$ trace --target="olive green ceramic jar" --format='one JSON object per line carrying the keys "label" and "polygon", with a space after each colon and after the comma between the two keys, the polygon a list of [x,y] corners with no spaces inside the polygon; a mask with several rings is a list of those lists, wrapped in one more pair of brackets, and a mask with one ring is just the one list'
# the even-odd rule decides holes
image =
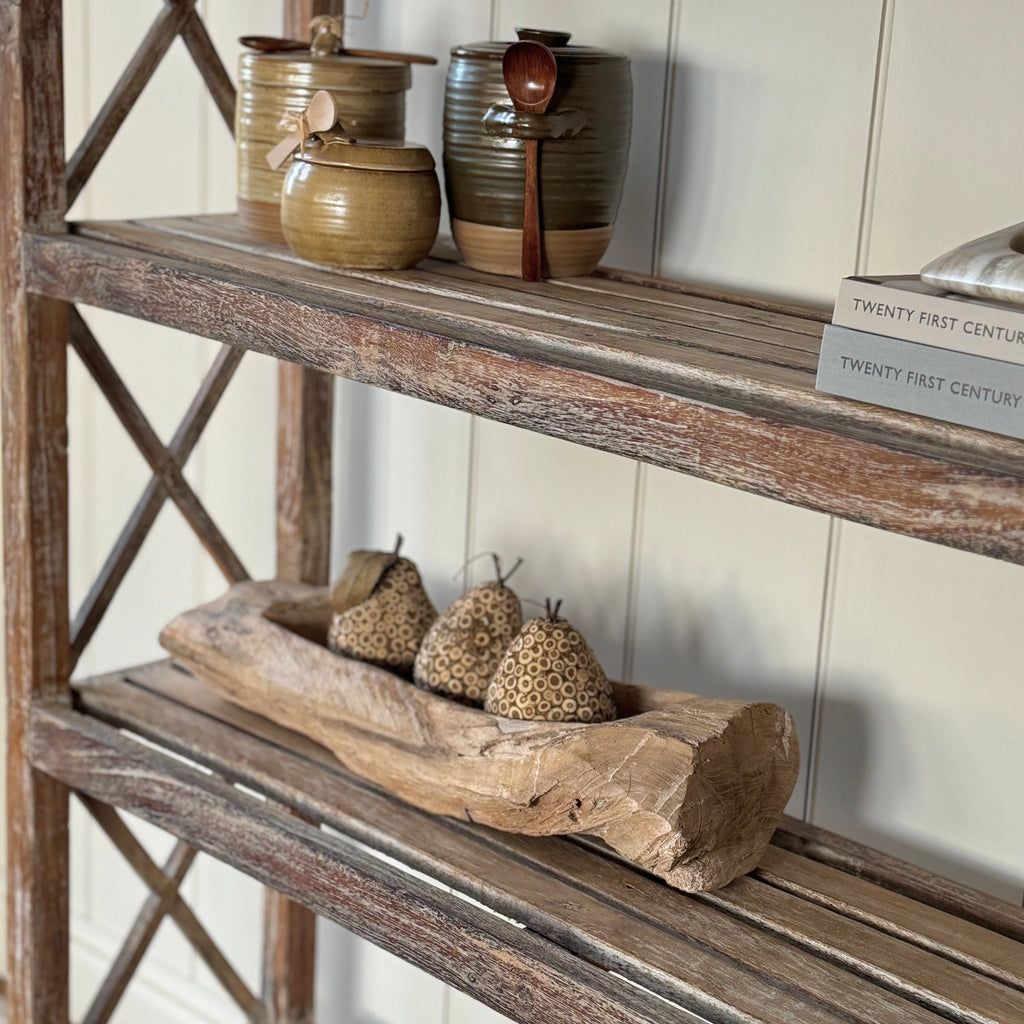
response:
{"label": "olive green ceramic jar", "polygon": [[557,87],[546,114],[515,111],[503,81],[502,60],[508,42],[483,42],[453,47],[446,84],[444,114],[444,175],[454,240],[466,262],[477,269],[516,276],[520,274],[525,162],[524,139],[539,139],[540,205],[545,276],[556,277],[589,273],[599,261],[611,238],[626,170],[631,129],[632,91],[628,56],[591,47],[568,45],[568,34],[519,29],[519,36],[547,43],[558,65]]}
{"label": "olive green ceramic jar", "polygon": [[297,254],[311,261],[340,267],[395,270],[410,267],[427,255],[436,239],[440,215],[440,190],[433,158],[427,148],[413,143],[357,142],[328,134],[310,139],[302,152],[294,157],[285,176],[281,199],[281,224],[286,242]]}
{"label": "olive green ceramic jar", "polygon": [[282,241],[279,211],[281,188],[288,164],[274,171],[267,165],[266,156],[289,131],[282,124],[295,122],[319,89],[327,90],[335,101],[339,119],[356,137],[403,140],[405,128],[405,93],[412,81],[408,63],[305,52],[246,53],[240,56],[235,123],[238,211],[242,225],[260,237]]}

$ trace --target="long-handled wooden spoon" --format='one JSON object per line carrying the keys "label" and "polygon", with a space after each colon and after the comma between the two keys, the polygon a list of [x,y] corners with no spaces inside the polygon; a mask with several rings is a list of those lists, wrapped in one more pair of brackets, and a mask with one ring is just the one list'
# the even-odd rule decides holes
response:
{"label": "long-handled wooden spoon", "polygon": [[[552,98],[557,80],[557,63],[551,50],[544,44],[529,39],[511,43],[503,56],[503,80],[516,111],[544,113]],[[541,277],[542,259],[539,204],[538,140],[527,137],[524,141],[525,148],[524,208],[522,242],[522,278],[528,281],[539,281]]]}
{"label": "long-handled wooden spoon", "polygon": [[[369,50],[344,48],[335,52],[333,56],[345,56],[377,59],[420,64],[437,64],[437,59],[433,56],[387,51]],[[306,42],[263,36],[247,36],[239,38],[239,42],[248,48],[267,53],[310,50],[310,44]]]}

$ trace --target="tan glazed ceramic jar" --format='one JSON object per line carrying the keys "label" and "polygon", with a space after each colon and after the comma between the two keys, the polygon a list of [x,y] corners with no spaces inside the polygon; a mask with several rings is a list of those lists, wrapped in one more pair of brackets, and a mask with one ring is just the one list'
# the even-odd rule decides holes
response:
{"label": "tan glazed ceramic jar", "polygon": [[440,215],[440,190],[433,158],[426,147],[413,143],[359,142],[329,133],[312,137],[293,159],[285,177],[281,200],[281,224],[287,244],[300,256],[314,262],[349,268],[397,270],[411,267],[428,254],[436,238]]}
{"label": "tan glazed ceramic jar", "polygon": [[267,155],[283,136],[283,123],[294,123],[319,89],[327,90],[334,99],[339,117],[348,130],[360,138],[403,140],[405,133],[405,94],[412,80],[408,64],[370,58],[356,58],[336,54],[288,53],[245,53],[240,57],[235,125],[237,153],[237,193],[239,217],[244,227],[263,239],[282,240],[279,210],[281,190],[286,168],[273,169],[267,166]]}
{"label": "tan glazed ceramic jar", "polygon": [[521,272],[526,138],[539,140],[539,197],[545,277],[563,277],[589,273],[600,260],[611,238],[626,170],[631,130],[632,96],[630,61],[625,55],[591,47],[568,45],[569,34],[518,28],[519,37],[544,42],[554,55],[558,71],[556,89],[545,114],[515,110],[503,79],[503,57],[509,42],[481,42],[453,48],[446,83],[444,115],[444,173],[454,239],[466,263],[479,270],[516,276]]}

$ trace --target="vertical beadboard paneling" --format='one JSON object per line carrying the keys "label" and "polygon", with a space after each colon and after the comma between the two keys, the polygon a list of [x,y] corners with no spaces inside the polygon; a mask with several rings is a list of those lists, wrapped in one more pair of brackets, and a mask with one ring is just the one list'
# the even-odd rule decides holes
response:
{"label": "vertical beadboard paneling", "polygon": [[[1017,613],[1024,588],[1024,569],[844,524],[829,648],[813,819],[1018,902],[1024,885],[1024,820],[1013,810],[1022,769],[1019,689],[1024,648]],[[986,0],[967,9],[955,3],[900,0],[895,7],[867,255],[868,270],[884,273],[913,273],[930,258],[959,243],[1021,219],[1014,173],[1024,142],[1005,126],[1016,118],[1015,98],[1024,82],[1013,44],[1024,32],[1024,10],[1010,1]]]}
{"label": "vertical beadboard paneling", "polygon": [[[677,5],[671,112],[660,259],[662,274],[715,281],[760,292],[821,297],[833,291],[837,278],[854,260],[879,20],[879,3],[757,5],[733,0],[712,6],[682,1]],[[723,696],[777,701],[794,715],[805,760],[789,811],[800,815],[807,781],[828,530],[826,517],[658,470],[647,470],[645,476],[632,676],[635,681]]]}
{"label": "vertical beadboard paneling", "polygon": [[828,524],[825,516],[661,470],[648,471],[638,569],[633,681],[712,696],[772,701],[785,707],[794,718],[803,754],[800,777],[788,810],[802,815],[810,737]]}
{"label": "vertical beadboard paneling", "polygon": [[895,5],[891,55],[881,133],[868,269],[876,273],[916,273],[924,263],[959,244],[1022,219],[1016,168],[1024,158],[1024,137],[1009,128],[1016,117],[1016,99],[1024,88],[1024,68],[1018,58],[1017,45],[1024,34],[1024,7],[1012,0],[984,0],[968,6],[949,0],[901,0]]}
{"label": "vertical beadboard paneling", "polygon": [[1016,566],[845,524],[839,562],[813,810],[813,821],[1018,902],[1021,896],[1024,819],[1017,810],[1018,784],[1024,773],[1024,709],[1019,698],[1024,646],[1018,615],[1024,599],[1024,570]]}
{"label": "vertical beadboard paneling", "polygon": [[[543,614],[545,599],[562,600],[561,614],[583,633],[609,677],[618,678],[623,662],[629,571],[629,560],[636,466],[631,461],[493,422],[480,421],[475,474],[474,515],[471,527],[471,555],[494,550],[508,568],[518,556],[525,560],[510,584],[524,603],[525,618]],[[487,558],[472,563],[469,574],[474,584],[493,578],[493,567]]]}
{"label": "vertical beadboard paneling", "polygon": [[659,271],[669,277],[709,281],[738,288],[807,299],[832,300],[838,278],[852,270],[856,246],[881,3],[849,0],[824,4],[809,0],[763,5],[744,0],[724,0],[713,5],[696,0],[679,0],[667,169],[664,199],[664,242]]}
{"label": "vertical beadboard paneling", "polygon": [[432,600],[440,609],[461,592],[462,583],[452,579],[464,561],[466,495],[468,486],[469,417],[402,396],[377,393],[362,385],[342,381],[336,425],[335,526],[332,540],[337,571],[342,568],[348,552],[357,548],[392,549],[399,534],[403,537],[402,553],[416,562]]}

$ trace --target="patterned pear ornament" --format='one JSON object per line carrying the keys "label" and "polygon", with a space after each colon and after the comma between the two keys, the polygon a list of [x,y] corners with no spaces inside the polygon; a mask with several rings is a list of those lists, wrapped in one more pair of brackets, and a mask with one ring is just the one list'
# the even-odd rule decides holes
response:
{"label": "patterned pear ornament", "polygon": [[402,539],[400,535],[393,552],[369,551],[351,551],[345,570],[332,589],[330,599],[333,610],[328,635],[328,647],[335,653],[371,663],[407,677],[411,674],[416,654],[437,613],[425,591],[417,568],[412,561],[399,555]]}
{"label": "patterned pear ornament", "polygon": [[487,712],[509,718],[536,720],[595,723],[615,720],[617,712],[610,683],[591,649],[579,632],[558,614],[561,601],[552,608],[549,600],[547,615],[527,621],[505,653],[488,687],[484,707]]}
{"label": "patterned pear ornament", "polygon": [[418,686],[466,703],[481,705],[489,683],[504,653],[522,626],[522,611],[518,597],[506,583],[521,563],[520,559],[504,577],[498,555],[493,555],[497,578],[469,590],[439,615],[425,637],[415,660],[413,679]]}

